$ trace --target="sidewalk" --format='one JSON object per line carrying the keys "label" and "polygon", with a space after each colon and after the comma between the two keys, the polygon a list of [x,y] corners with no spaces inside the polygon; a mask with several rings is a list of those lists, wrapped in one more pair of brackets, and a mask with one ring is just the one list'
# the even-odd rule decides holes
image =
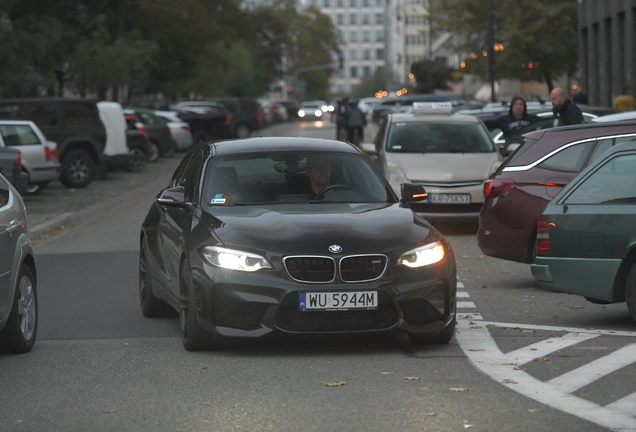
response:
{"label": "sidewalk", "polygon": [[36,194],[23,196],[27,210],[29,238],[35,243],[53,231],[77,224],[83,220],[117,205],[132,200],[150,200],[163,188],[167,185],[178,164],[185,154],[178,151],[172,158],[159,158],[154,163],[149,163],[144,171],[140,173],[133,173],[126,171],[118,171],[110,172],[102,179],[94,181],[85,188],[81,189],[70,189],[63,186],[59,181],[53,182]]}

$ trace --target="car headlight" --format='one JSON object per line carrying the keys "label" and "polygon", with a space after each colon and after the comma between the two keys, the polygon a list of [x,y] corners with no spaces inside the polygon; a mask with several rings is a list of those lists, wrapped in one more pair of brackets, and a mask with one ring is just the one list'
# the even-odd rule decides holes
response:
{"label": "car headlight", "polygon": [[397,164],[393,162],[388,162],[387,166],[388,170],[386,174],[387,179],[391,185],[398,195],[400,194],[400,184],[409,182],[409,180],[404,172],[401,167]]}
{"label": "car headlight", "polygon": [[315,114],[316,117],[321,117],[323,113],[321,110],[316,110],[314,114]]}
{"label": "car headlight", "polygon": [[304,117],[306,115],[304,109],[303,111],[302,109],[298,111],[298,116],[300,117]]}
{"label": "car headlight", "polygon": [[399,258],[398,263],[411,268],[417,268],[437,263],[443,260],[445,256],[445,250],[443,244],[438,241],[433,243],[414,249],[405,253]]}
{"label": "car headlight", "polygon": [[251,272],[266,268],[273,268],[267,259],[257,254],[214,246],[204,247],[203,254],[209,263],[215,266],[227,269]]}

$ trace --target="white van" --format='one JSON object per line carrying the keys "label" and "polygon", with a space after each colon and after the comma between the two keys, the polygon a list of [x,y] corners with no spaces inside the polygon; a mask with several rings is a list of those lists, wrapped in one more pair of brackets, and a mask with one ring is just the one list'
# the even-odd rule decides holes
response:
{"label": "white van", "polygon": [[120,168],[128,168],[129,164],[129,150],[127,144],[127,133],[126,135],[127,126],[122,106],[117,102],[102,101],[97,103],[100,118],[106,130],[106,144],[103,152],[107,156],[109,169]]}

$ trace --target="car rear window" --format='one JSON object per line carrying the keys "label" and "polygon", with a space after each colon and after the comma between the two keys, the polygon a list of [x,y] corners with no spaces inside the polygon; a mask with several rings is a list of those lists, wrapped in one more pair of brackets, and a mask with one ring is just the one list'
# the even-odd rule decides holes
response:
{"label": "car rear window", "polygon": [[492,141],[485,128],[482,124],[474,123],[444,122],[435,123],[429,122],[395,122],[390,126],[386,148],[387,152],[398,153],[475,153],[494,152],[495,148]]}
{"label": "car rear window", "polygon": [[504,161],[500,166],[497,171],[502,171],[506,167],[514,163],[516,159],[517,159],[538,142],[540,140],[524,137],[522,142],[520,146],[511,153]]}
{"label": "car rear window", "polygon": [[37,136],[29,125],[0,125],[0,132],[6,146],[27,145],[36,145],[41,143]]}

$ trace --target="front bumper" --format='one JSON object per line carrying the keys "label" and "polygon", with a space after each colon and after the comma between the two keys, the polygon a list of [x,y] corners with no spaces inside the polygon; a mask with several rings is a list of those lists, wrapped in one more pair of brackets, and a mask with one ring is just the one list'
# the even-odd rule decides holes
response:
{"label": "front bumper", "polygon": [[[249,273],[219,269],[202,260],[191,266],[195,290],[199,322],[206,331],[233,337],[259,337],[274,331],[309,334],[375,332],[399,328],[411,333],[437,335],[454,320],[456,308],[456,270],[453,255],[439,266],[416,270],[401,267],[373,282],[351,283],[336,282],[324,284],[299,283],[290,279],[284,270]],[[377,291],[379,303],[377,310],[321,311],[302,311],[299,307],[299,292],[352,292],[356,291]]]}

